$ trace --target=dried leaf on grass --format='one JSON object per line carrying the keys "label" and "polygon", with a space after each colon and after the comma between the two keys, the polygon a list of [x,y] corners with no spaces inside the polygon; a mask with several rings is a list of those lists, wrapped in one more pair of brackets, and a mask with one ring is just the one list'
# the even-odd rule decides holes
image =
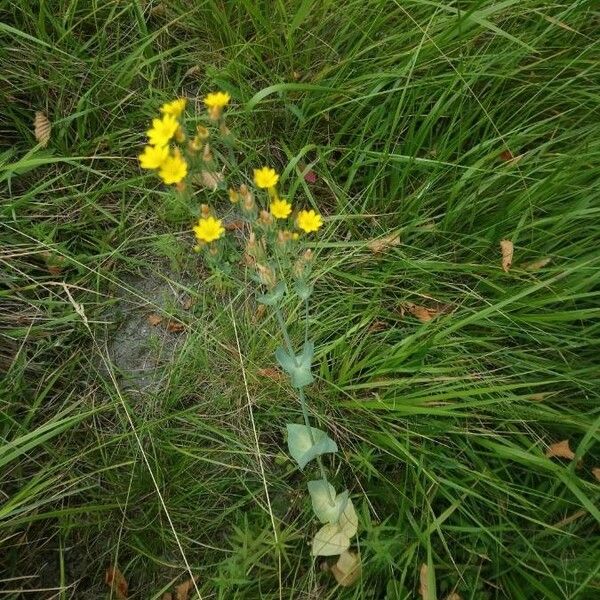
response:
{"label": "dried leaf on grass", "polygon": [[358,554],[350,551],[345,551],[339,555],[337,563],[333,565],[330,569],[339,585],[346,587],[353,585],[359,578],[361,574],[361,562]]}
{"label": "dried leaf on grass", "polygon": [[244,229],[245,223],[244,221],[240,219],[236,219],[236,220],[231,221],[224,224],[224,228],[228,231],[241,231]]}
{"label": "dried leaf on grass", "polygon": [[366,245],[373,254],[379,254],[393,247],[400,245],[400,236],[399,232],[394,232],[386,236],[372,240]]}
{"label": "dried leaf on grass", "polygon": [[171,320],[169,320],[166,325],[167,332],[168,331],[172,333],[177,333],[181,332],[185,330],[185,324],[182,323],[177,321]]}
{"label": "dried leaf on grass", "polygon": [[167,592],[165,592],[162,597],[161,600],[173,600],[172,595],[171,593]]}
{"label": "dried leaf on grass", "polygon": [[150,325],[152,326],[156,326],[160,324],[163,320],[163,316],[156,314],[158,313],[152,313],[147,316],[147,320]]}
{"label": "dried leaf on grass", "polygon": [[598,467],[596,467],[592,469],[592,473],[596,479],[596,480],[600,481],[600,468]]}
{"label": "dried leaf on grass", "polygon": [[445,600],[463,600],[459,593],[455,593],[457,592],[453,592],[447,596]]}
{"label": "dried leaf on grass", "polygon": [[535,261],[523,264],[522,268],[528,271],[537,271],[541,269],[547,265],[551,262],[551,258],[548,257]]}
{"label": "dried leaf on grass", "polygon": [[189,579],[183,583],[175,587],[175,600],[188,600],[190,591],[195,588],[195,583],[199,577],[197,576]]}
{"label": "dried leaf on grass", "polygon": [[128,587],[128,583],[117,566],[109,566],[106,571],[105,576],[105,582],[113,591],[117,600],[122,600],[127,599]]}
{"label": "dried leaf on grass", "polygon": [[502,239],[500,243],[501,250],[502,254],[502,268],[505,272],[509,272],[512,265],[514,248],[512,241],[506,239]]}
{"label": "dried leaf on grass", "polygon": [[50,139],[51,131],[51,123],[47,116],[41,111],[37,111],[35,114],[34,123],[34,133],[36,141],[43,147],[47,145]]}
{"label": "dried leaf on grass", "polygon": [[258,375],[275,381],[280,381],[286,378],[285,374],[280,370],[274,367],[268,367],[262,368],[257,371]]}
{"label": "dried leaf on grass", "polygon": [[446,314],[451,311],[452,306],[447,304],[436,303],[435,307],[428,307],[408,302],[401,305],[400,310],[401,315],[404,316],[405,311],[411,314],[423,323],[427,323],[439,315]]}
{"label": "dried leaf on grass", "polygon": [[429,600],[430,598],[429,588],[428,573],[428,565],[424,563],[420,566],[419,583],[419,593],[424,600]]}
{"label": "dried leaf on grass", "polygon": [[551,444],[546,452],[546,457],[556,457],[565,458],[571,460],[576,456],[570,447],[569,440],[565,439],[565,440]]}
{"label": "dried leaf on grass", "polygon": [[189,310],[192,306],[194,303],[193,297],[188,296],[183,299],[182,304],[182,308],[185,310]]}

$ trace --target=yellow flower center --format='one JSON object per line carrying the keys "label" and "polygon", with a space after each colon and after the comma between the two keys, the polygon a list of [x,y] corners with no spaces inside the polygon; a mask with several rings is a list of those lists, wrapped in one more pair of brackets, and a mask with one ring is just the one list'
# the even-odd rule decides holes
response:
{"label": "yellow flower center", "polygon": [[209,243],[222,237],[225,231],[221,221],[211,216],[200,218],[198,223],[193,229],[197,239],[203,242]]}
{"label": "yellow flower center", "polygon": [[278,219],[286,219],[291,213],[292,209],[292,205],[288,202],[279,198],[272,201],[270,207],[270,211],[273,216]]}

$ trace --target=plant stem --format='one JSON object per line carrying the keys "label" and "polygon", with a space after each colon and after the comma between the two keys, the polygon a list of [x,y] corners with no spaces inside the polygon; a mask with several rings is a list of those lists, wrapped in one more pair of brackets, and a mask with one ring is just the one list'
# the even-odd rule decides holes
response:
{"label": "plant stem", "polygon": [[[289,353],[295,362],[296,356],[291,341],[287,327],[280,309],[277,304],[274,308],[278,323],[286,344]],[[298,394],[305,424],[308,430],[312,445],[314,445],[315,441],[311,426],[306,399],[303,388],[298,388]],[[326,487],[331,506],[335,506],[335,500],[329,488],[325,468],[320,456],[317,456],[316,459],[321,475]],[[305,332],[305,343],[308,338],[308,299],[305,303],[305,317],[306,321]]]}

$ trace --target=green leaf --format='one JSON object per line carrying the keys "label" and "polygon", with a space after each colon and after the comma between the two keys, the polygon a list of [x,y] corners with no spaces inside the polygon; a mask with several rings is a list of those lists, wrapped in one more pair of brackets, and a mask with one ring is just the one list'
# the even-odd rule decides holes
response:
{"label": "green leaf", "polygon": [[329,483],[322,480],[314,480],[308,482],[308,487],[312,502],[313,510],[318,519],[323,523],[337,523],[346,507],[348,500],[348,490],[337,495],[333,486]]}
{"label": "green leaf", "polygon": [[304,425],[298,424],[287,424],[288,442],[288,448],[291,456],[297,463],[301,470],[312,460],[318,456],[327,453],[335,453],[338,449],[336,444],[324,431],[311,427],[310,429]]}
{"label": "green leaf", "polygon": [[311,365],[314,352],[314,344],[311,340],[310,342],[305,343],[302,353],[294,357],[282,347],[278,348],[275,354],[277,361],[284,371],[286,371],[290,377],[291,383],[293,387],[300,388],[310,384],[315,380],[311,372]]}
{"label": "green leaf", "polygon": [[277,304],[283,297],[285,290],[285,285],[282,281],[277,284],[277,286],[267,293],[263,294],[257,296],[257,301],[261,303],[269,306],[273,306]]}
{"label": "green leaf", "polygon": [[299,280],[294,283],[294,289],[299,298],[304,301],[308,299],[311,295],[313,291],[313,286],[308,284],[305,280]]}
{"label": "green leaf", "polygon": [[356,535],[358,527],[358,518],[351,499],[348,500],[342,513],[339,520],[339,525],[342,531],[350,538]]}
{"label": "green leaf", "polygon": [[313,540],[312,549],[313,556],[332,556],[340,554],[349,548],[350,544],[350,538],[343,532],[338,524],[326,524],[318,531]]}

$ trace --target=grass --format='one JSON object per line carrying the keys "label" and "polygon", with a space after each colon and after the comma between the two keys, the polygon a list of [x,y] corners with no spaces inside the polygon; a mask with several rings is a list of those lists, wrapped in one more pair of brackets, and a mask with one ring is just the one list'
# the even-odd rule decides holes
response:
{"label": "grass", "polygon": [[[159,598],[171,585],[197,573],[201,598],[418,598],[420,566],[427,563],[436,585],[429,597],[586,599],[599,595],[598,484],[591,470],[600,466],[598,401],[600,154],[598,12],[592,1],[354,1],[125,2],[0,0],[1,369],[0,392],[0,579],[5,598],[105,598],[104,571],[116,561],[130,583],[130,598]],[[305,490],[306,475],[298,472],[285,454],[284,424],[300,418],[300,409],[287,385],[261,376],[280,342],[274,320],[257,321],[251,283],[241,267],[227,289],[216,289],[191,251],[190,218],[153,177],[140,173],[136,158],[147,122],[162,102],[183,93],[194,101],[215,88],[227,89],[235,100],[230,120],[241,141],[238,178],[266,161],[278,168],[293,200],[318,207],[329,218],[320,241],[312,330],[316,336],[318,382],[308,390],[314,419],[345,451],[329,465],[335,482],[347,484],[359,512],[363,575],[357,586],[343,591],[310,555],[307,544],[316,529]],[[187,325],[184,335],[150,338],[144,350],[163,362],[163,385],[142,394],[122,384],[112,342],[134,306],[180,319]],[[31,131],[35,110],[46,111],[54,126],[48,149],[37,148]],[[569,438],[576,460],[546,459],[549,444]],[[409,303],[446,310],[425,324],[402,308]],[[401,244],[374,256],[368,243],[398,230]],[[516,245],[512,270],[502,272],[499,242],[507,237]],[[144,280],[173,291],[167,304],[146,291]],[[289,323],[297,340],[296,306],[288,305]],[[304,181],[305,164],[319,175],[315,185]],[[527,263],[548,258],[546,267],[528,271]],[[181,296],[195,301],[189,311],[181,308]],[[226,208],[227,200],[213,194],[211,203]]]}

